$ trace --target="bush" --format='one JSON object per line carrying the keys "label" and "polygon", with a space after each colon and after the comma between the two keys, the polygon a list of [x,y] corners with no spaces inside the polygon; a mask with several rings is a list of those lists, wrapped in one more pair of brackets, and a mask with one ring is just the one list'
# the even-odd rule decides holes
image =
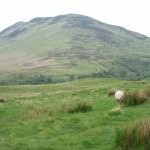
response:
{"label": "bush", "polygon": [[77,104],[73,105],[69,105],[67,109],[67,112],[70,113],[84,112],[84,113],[88,111],[92,110],[92,105],[89,103],[84,101],[82,102],[78,102]]}
{"label": "bush", "polygon": [[146,88],[144,92],[148,95],[146,96],[149,96],[150,98],[150,87]]}
{"label": "bush", "polygon": [[110,97],[115,95],[115,90],[114,89],[110,89],[108,92],[108,96]]}
{"label": "bush", "polygon": [[5,103],[6,101],[6,99],[4,98],[0,98],[0,103]]}
{"label": "bush", "polygon": [[119,130],[117,130],[116,139],[116,145],[121,147],[122,150],[148,150],[150,147],[150,119],[142,119],[133,122],[129,124],[124,128]]}
{"label": "bush", "polygon": [[148,96],[143,92],[133,91],[135,92],[125,92],[125,94],[123,98],[120,102],[122,104],[127,106],[131,106],[141,104],[148,100]]}

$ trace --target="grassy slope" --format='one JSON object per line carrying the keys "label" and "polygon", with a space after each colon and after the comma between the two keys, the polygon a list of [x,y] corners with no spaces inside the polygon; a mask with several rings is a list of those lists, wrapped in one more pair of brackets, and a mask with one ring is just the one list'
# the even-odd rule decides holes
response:
{"label": "grassy slope", "polygon": [[[111,87],[113,88],[126,90],[129,89],[143,89],[149,85],[150,81],[143,82],[139,82],[121,81],[113,79],[85,79],[61,84],[50,85],[28,86],[10,86],[0,87],[1,97],[5,97],[8,101],[6,103],[0,104],[0,145],[1,149],[5,150],[20,149],[43,150],[50,149],[57,150],[61,149],[68,150],[72,149],[75,150],[93,149],[102,150],[117,150],[117,148],[114,148],[116,128],[121,126],[128,122],[137,118],[146,117],[150,116],[149,106],[150,108],[150,103],[149,101],[144,104],[138,106],[130,107],[126,107],[122,108],[123,112],[121,115],[115,116],[109,116],[108,113],[109,110],[118,106],[114,99],[107,96],[107,92]],[[69,114],[63,111],[65,104],[69,103],[73,103],[75,101],[87,101],[93,104],[93,110],[89,112],[85,113],[79,113]]]}

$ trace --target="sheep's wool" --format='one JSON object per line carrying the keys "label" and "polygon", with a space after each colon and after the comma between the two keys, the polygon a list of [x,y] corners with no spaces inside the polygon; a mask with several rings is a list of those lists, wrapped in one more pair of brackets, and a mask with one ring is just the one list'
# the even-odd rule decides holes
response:
{"label": "sheep's wool", "polygon": [[115,99],[118,100],[120,100],[122,97],[123,99],[124,93],[123,91],[116,91],[115,95]]}

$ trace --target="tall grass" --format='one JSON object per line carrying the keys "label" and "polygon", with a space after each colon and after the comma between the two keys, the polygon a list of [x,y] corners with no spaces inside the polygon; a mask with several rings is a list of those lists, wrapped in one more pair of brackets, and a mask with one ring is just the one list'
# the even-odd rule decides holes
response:
{"label": "tall grass", "polygon": [[44,115],[47,116],[45,115],[50,116],[57,112],[56,107],[55,109],[51,107],[43,107],[33,104],[28,104],[26,109],[26,113],[25,114],[28,119],[36,119]]}
{"label": "tall grass", "polygon": [[117,130],[116,139],[116,145],[120,147],[121,147],[122,150],[149,150],[150,148],[150,119],[141,119],[136,121],[135,121],[129,124],[124,128],[122,130],[122,128]]}
{"label": "tall grass", "polygon": [[110,89],[107,94],[109,97],[116,95],[115,94],[115,90],[114,89]]}
{"label": "tall grass", "polygon": [[147,87],[144,92],[148,95],[146,96],[149,96],[150,98],[150,87]]}
{"label": "tall grass", "polygon": [[134,92],[129,91],[131,92],[125,92],[125,94],[121,101],[119,102],[122,104],[127,106],[131,106],[141,104],[148,100],[148,96],[144,93],[146,92],[132,91]]}
{"label": "tall grass", "polygon": [[70,113],[84,112],[84,113],[88,111],[92,110],[92,105],[89,103],[85,101],[81,102],[79,102],[75,104],[70,104],[67,108],[67,112]]}

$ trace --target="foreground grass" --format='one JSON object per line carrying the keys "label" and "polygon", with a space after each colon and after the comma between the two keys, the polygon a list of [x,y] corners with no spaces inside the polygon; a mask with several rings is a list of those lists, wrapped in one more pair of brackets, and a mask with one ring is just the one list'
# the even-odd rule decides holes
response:
{"label": "foreground grass", "polygon": [[[108,97],[107,93],[111,88],[127,90],[141,90],[149,86],[150,81],[142,82],[121,81],[113,79],[85,79],[72,82],[50,85],[28,86],[30,85],[22,86],[10,86],[0,87],[0,97],[6,98],[7,102],[0,104],[0,146],[2,150],[20,150],[46,150],[82,150],[86,149],[109,150],[118,150],[121,148],[115,146],[116,128],[123,126],[128,122],[140,118],[150,116],[150,110],[149,112],[150,102],[148,101],[141,105],[130,107],[123,107],[119,115],[110,115],[109,112],[114,108],[118,107],[118,105],[112,97]],[[66,109],[68,104],[70,104],[84,101],[92,104],[92,110],[85,113],[80,112],[78,113],[68,113]]]}
{"label": "foreground grass", "polygon": [[123,150],[137,149],[140,150],[148,150],[150,147],[150,119],[148,118],[143,118],[145,119],[140,119],[135,121],[131,121],[133,122],[129,124],[125,127],[119,131],[118,129],[116,139],[116,144],[121,145],[122,149]]}

